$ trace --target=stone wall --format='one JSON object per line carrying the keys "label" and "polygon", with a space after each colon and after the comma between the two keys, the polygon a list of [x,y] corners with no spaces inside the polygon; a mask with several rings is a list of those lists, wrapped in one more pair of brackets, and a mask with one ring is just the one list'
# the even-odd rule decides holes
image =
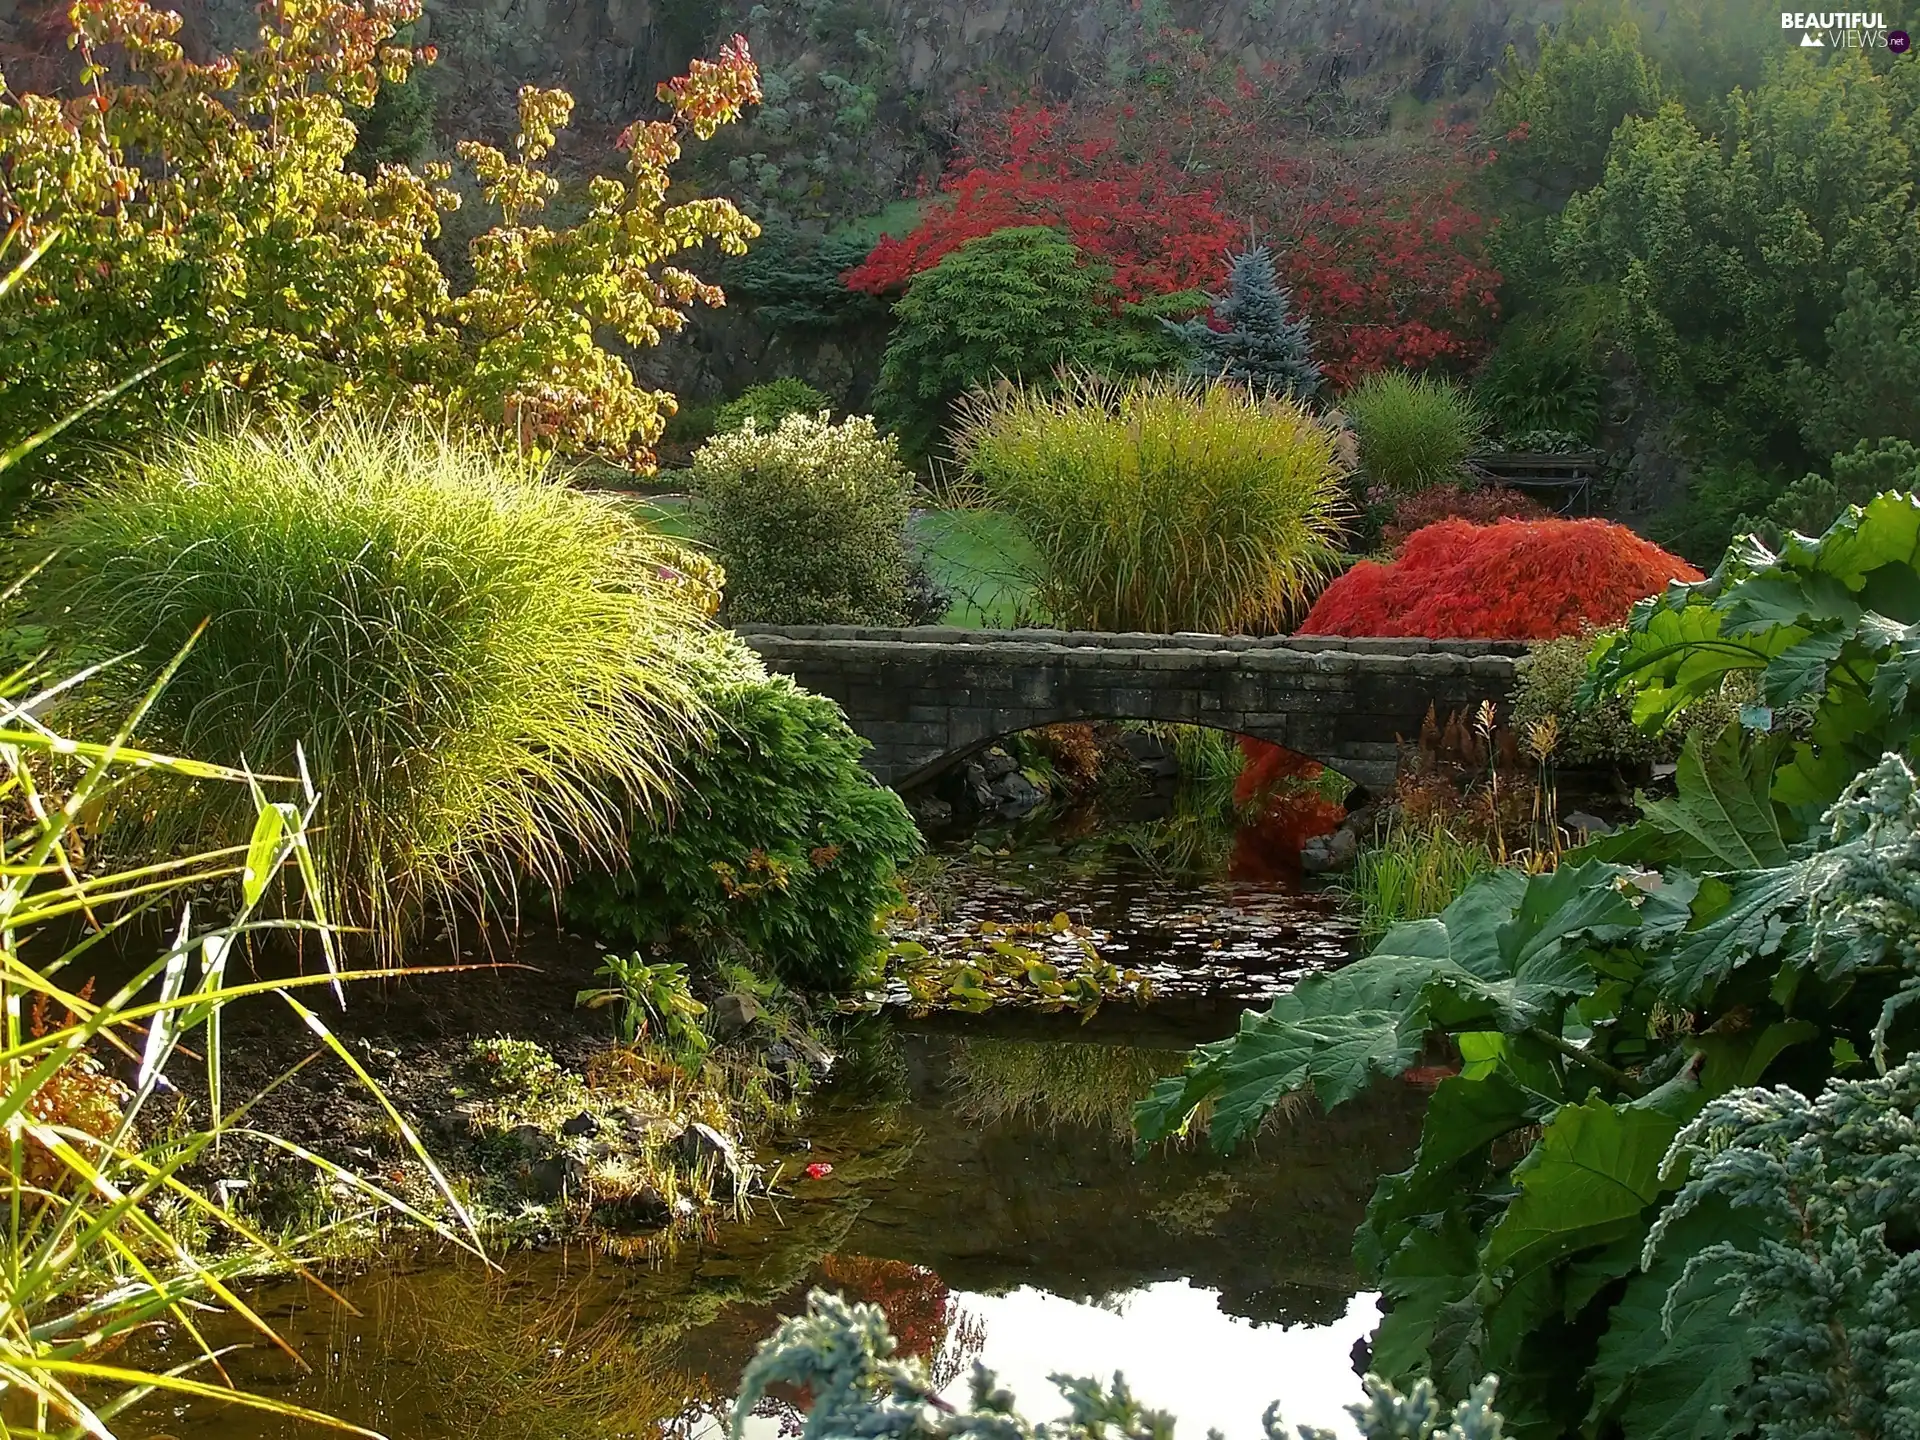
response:
{"label": "stone wall", "polygon": [[1509,698],[1521,646],[1496,642],[1302,637],[1260,638],[1046,631],[974,631],[928,627],[892,631],[846,627],[741,628],[740,633],[770,667],[841,703],[855,729],[874,746],[868,765],[878,779],[899,789],[919,784],[1005,735],[1051,723],[1100,719],[1198,724],[1268,740],[1314,758],[1372,790],[1391,784],[1400,740],[1415,738],[1430,705],[1443,714]]}

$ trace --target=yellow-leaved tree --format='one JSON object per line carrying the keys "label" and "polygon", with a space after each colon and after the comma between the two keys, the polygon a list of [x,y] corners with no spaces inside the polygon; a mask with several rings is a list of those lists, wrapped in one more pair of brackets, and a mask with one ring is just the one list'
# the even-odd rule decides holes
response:
{"label": "yellow-leaved tree", "polygon": [[684,324],[691,304],[722,304],[722,293],[673,261],[706,242],[739,254],[758,227],[725,198],[668,204],[668,172],[688,131],[704,140],[759,98],[757,71],[741,37],[658,89],[665,117],[636,123],[621,135],[627,175],[592,177],[573,224],[542,223],[560,182],[544,167],[573,106],[565,92],[523,88],[513,154],[470,140],[456,149],[498,217],[469,246],[471,280],[457,289],[433,250],[443,214],[459,206],[450,164],[380,165],[370,177],[349,169],[357,112],[433,54],[395,41],[420,13],[420,0],[276,0],[263,6],[256,45],[198,62],[177,41],[182,19],[143,0],[78,0],[68,16],[75,61],[68,85],[19,94],[0,80],[0,232],[47,251],[0,322],[0,433],[31,433],[150,364],[157,375],[67,440],[110,424],[122,439],[200,405],[366,405],[509,429],[530,447],[601,458],[645,473],[672,398],[642,387],[606,337],[645,347]]}

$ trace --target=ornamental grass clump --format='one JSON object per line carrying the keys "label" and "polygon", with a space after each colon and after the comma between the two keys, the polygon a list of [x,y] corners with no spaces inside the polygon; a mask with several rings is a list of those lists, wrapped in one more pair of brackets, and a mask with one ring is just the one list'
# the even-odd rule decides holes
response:
{"label": "ornamental grass clump", "polygon": [[[455,901],[483,910],[527,872],[557,883],[572,857],[621,855],[628,808],[659,809],[674,797],[673,759],[706,730],[709,717],[682,659],[680,637],[700,624],[702,596],[678,550],[607,501],[573,490],[532,461],[429,428],[336,417],[319,422],[264,420],[210,435],[180,435],[122,473],[78,489],[35,535],[31,557],[53,556],[35,583],[35,600],[79,661],[129,653],[164,659],[206,627],[137,731],[150,747],[311,777],[326,799],[312,842],[330,914],[374,930],[390,948],[422,905]],[[196,843],[225,832],[252,804],[243,787],[205,787],[173,798],[153,820],[131,805],[112,817],[140,845]],[[127,705],[117,667],[74,710]]]}
{"label": "ornamental grass clump", "polygon": [[1039,554],[1036,596],[1060,625],[1108,631],[1268,633],[1286,628],[1339,565],[1344,479],[1333,433],[1291,400],[1257,397],[1236,385],[1150,377],[1117,383],[1073,373],[1049,391],[1007,384],[966,401],[958,451],[989,503],[1016,519]]}
{"label": "ornamental grass clump", "polygon": [[[256,1229],[207,1176],[233,1173],[234,1151],[286,1157],[365,1220],[406,1220],[479,1256],[474,1220],[412,1130],[348,1047],[298,994],[394,972],[323,970],[263,982],[236,975],[231,965],[264,931],[302,931],[333,961],[333,933],[310,905],[316,793],[295,779],[153,753],[130,743],[169,682],[120,663],[119,689],[134,696],[128,713],[97,730],[68,731],[45,722],[51,700],[104,679],[80,673],[35,691],[25,668],[0,683],[0,996],[0,1231],[0,1426],[7,1435],[151,1435],[184,1400],[212,1401],[275,1417],[282,1424],[372,1434],[230,1378],[203,1327],[223,1311],[261,1342],[294,1353],[244,1298],[245,1280],[266,1270],[292,1270],[325,1291],[303,1261],[335,1226],[307,1226],[271,1237]],[[288,1007],[287,1022],[351,1077],[391,1135],[382,1173],[362,1174],[261,1127],[250,1095],[223,1091],[222,1015],[236,1001]],[[138,857],[121,869],[82,855],[81,820],[159,778],[173,797],[232,791],[237,826],[199,853]],[[140,936],[143,922],[165,925],[156,953],[114,966],[125,979],[97,988],[98,943]],[[168,1368],[157,1370],[148,1338],[170,1330]],[[426,1183],[403,1199],[398,1159]]]}
{"label": "ornamental grass clump", "polygon": [[1361,468],[1369,483],[1398,493],[1415,492],[1440,484],[1458,485],[1465,476],[1466,459],[1485,427],[1465,390],[1451,382],[1396,370],[1373,374],[1345,394],[1340,402],[1358,437]]}
{"label": "ornamental grass clump", "polygon": [[908,620],[910,561],[906,531],[914,486],[892,436],[881,436],[869,417],[851,417],[833,424],[823,415],[787,414],[775,429],[762,429],[750,421],[737,431],[712,437],[695,455],[692,468],[693,511],[702,534],[727,572],[726,618],[737,623],[901,625]]}

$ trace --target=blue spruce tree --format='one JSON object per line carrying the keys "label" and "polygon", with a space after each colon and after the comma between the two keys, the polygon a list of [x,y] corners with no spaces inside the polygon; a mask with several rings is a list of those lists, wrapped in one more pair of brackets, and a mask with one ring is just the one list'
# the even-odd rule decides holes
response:
{"label": "blue spruce tree", "polygon": [[1289,317],[1289,292],[1279,283],[1271,253],[1264,245],[1238,253],[1231,262],[1227,294],[1209,296],[1212,317],[1226,328],[1217,329],[1201,316],[1181,322],[1161,321],[1190,348],[1189,370],[1196,376],[1211,379],[1224,376],[1262,395],[1281,395],[1301,401],[1311,396],[1321,383],[1321,371],[1312,358],[1307,319]]}

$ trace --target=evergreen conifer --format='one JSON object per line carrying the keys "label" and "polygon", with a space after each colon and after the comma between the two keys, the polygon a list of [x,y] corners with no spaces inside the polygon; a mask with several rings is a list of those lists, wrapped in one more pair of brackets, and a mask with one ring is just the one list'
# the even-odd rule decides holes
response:
{"label": "evergreen conifer", "polygon": [[1236,254],[1231,263],[1227,293],[1209,296],[1212,318],[1226,328],[1218,329],[1204,317],[1163,324],[1191,348],[1189,368],[1194,375],[1210,379],[1224,376],[1259,393],[1283,395],[1301,401],[1311,396],[1321,383],[1321,370],[1312,358],[1307,319],[1290,317],[1290,292],[1279,283],[1271,252],[1263,245]]}

